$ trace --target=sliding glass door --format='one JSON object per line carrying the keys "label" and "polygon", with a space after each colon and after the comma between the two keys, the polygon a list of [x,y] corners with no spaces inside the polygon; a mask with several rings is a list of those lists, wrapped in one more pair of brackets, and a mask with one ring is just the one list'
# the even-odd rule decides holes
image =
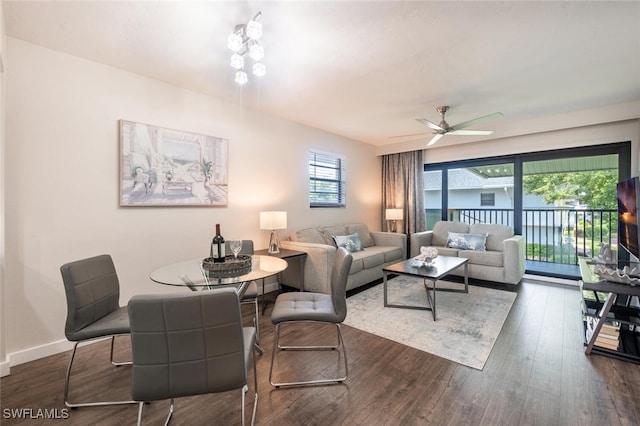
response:
{"label": "sliding glass door", "polygon": [[427,229],[431,229],[437,220],[461,221],[468,223],[485,223],[504,224],[514,228],[514,232],[525,237],[527,248],[527,272],[570,278],[578,276],[577,257],[596,255],[601,243],[610,244],[613,249],[617,244],[616,182],[630,177],[631,142],[597,146],[446,163],[425,165],[425,201]]}

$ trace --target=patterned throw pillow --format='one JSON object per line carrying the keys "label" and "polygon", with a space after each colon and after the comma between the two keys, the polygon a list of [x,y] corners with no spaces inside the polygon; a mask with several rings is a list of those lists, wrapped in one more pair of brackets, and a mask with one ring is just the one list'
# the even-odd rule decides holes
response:
{"label": "patterned throw pillow", "polygon": [[486,251],[486,242],[487,234],[470,234],[449,232],[446,246],[450,248],[454,248],[462,250],[467,250]]}
{"label": "patterned throw pillow", "polygon": [[338,247],[343,247],[348,250],[346,251],[353,252],[365,250],[364,249],[362,242],[361,242],[357,233],[341,236],[333,236],[334,241]]}

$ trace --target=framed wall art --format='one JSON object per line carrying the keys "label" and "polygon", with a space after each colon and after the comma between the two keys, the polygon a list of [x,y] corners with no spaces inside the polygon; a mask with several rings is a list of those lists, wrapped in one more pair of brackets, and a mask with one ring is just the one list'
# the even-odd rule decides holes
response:
{"label": "framed wall art", "polygon": [[120,206],[226,206],[228,199],[228,140],[220,138],[127,121],[120,119]]}

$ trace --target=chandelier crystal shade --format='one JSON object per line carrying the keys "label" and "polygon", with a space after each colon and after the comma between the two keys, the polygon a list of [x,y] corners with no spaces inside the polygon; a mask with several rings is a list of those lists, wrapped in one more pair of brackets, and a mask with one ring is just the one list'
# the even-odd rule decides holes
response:
{"label": "chandelier crystal shade", "polygon": [[239,55],[236,53],[231,56],[230,64],[234,69],[239,70],[243,68],[244,66],[244,60],[243,56]]}
{"label": "chandelier crystal shade", "polygon": [[240,85],[242,85],[246,84],[248,80],[248,76],[247,75],[244,71],[240,70],[235,73],[235,82]]}
{"label": "chandelier crystal shade", "polygon": [[246,24],[240,24],[236,26],[233,33],[228,37],[227,44],[228,48],[234,52],[230,60],[231,67],[237,70],[235,74],[235,82],[240,85],[245,85],[248,81],[248,75],[245,69],[247,62],[244,57],[248,55],[254,63],[251,68],[254,76],[260,77],[266,74],[266,67],[261,61],[264,57],[264,48],[257,42],[263,35],[262,24],[256,20],[262,15],[260,11]]}

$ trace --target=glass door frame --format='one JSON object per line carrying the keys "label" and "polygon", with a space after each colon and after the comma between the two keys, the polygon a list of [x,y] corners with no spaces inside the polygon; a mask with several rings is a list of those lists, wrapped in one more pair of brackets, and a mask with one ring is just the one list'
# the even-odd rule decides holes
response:
{"label": "glass door frame", "polygon": [[566,158],[618,154],[618,172],[619,180],[624,180],[631,177],[631,141],[622,142],[582,147],[508,155],[430,164],[424,164],[424,171],[441,171],[442,175],[441,199],[441,220],[448,220],[448,173],[450,169],[466,168],[509,163],[513,164],[514,178],[514,222],[513,226],[515,234],[522,234],[523,190],[522,180],[523,176],[523,163],[530,161],[536,161]]}

